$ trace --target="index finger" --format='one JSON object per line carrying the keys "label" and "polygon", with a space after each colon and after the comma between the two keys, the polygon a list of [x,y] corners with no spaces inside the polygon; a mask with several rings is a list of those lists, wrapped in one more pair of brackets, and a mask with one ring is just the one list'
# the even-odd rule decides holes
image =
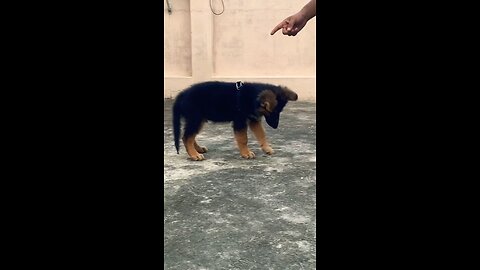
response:
{"label": "index finger", "polygon": [[271,32],[270,35],[271,35],[275,34],[278,30],[282,29],[285,22],[286,21],[283,21],[275,27]]}

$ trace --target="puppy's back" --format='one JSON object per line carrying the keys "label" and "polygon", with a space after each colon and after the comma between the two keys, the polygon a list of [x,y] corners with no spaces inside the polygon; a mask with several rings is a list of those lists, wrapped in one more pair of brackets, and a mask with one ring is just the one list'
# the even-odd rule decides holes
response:
{"label": "puppy's back", "polygon": [[236,110],[237,94],[236,92],[235,83],[213,81],[209,82],[204,82],[193,85],[179,93],[175,101],[176,105],[183,116],[187,118],[192,117],[200,117],[208,120],[221,122],[233,120],[233,116]]}

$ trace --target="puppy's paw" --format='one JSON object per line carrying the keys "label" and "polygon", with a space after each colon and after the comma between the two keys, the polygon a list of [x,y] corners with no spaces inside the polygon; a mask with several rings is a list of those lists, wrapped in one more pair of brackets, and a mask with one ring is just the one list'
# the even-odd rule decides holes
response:
{"label": "puppy's paw", "polygon": [[197,150],[196,148],[197,152],[202,153],[206,153],[208,150],[208,148],[206,147],[199,147]]}
{"label": "puppy's paw", "polygon": [[205,160],[205,159],[204,155],[200,154],[198,154],[190,156],[190,159],[194,161],[200,161]]}
{"label": "puppy's paw", "polygon": [[252,151],[248,150],[249,151],[242,152],[241,155],[243,158],[248,159],[253,159],[255,158],[255,154]]}
{"label": "puppy's paw", "polygon": [[270,155],[271,155],[275,152],[274,151],[270,146],[265,146],[267,147],[262,147],[262,151],[267,154]]}

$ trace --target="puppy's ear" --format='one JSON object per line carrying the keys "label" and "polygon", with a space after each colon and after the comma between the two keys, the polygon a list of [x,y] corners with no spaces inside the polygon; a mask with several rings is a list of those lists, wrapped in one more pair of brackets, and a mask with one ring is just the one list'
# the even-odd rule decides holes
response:
{"label": "puppy's ear", "polygon": [[269,112],[273,111],[272,110],[269,102],[268,101],[264,101],[264,102],[260,104],[260,107]]}
{"label": "puppy's ear", "polygon": [[258,98],[260,106],[259,107],[260,112],[265,113],[263,112],[267,112],[269,113],[273,111],[277,105],[276,95],[275,95],[273,91],[269,90],[264,90],[259,94]]}
{"label": "puppy's ear", "polygon": [[286,100],[292,101],[296,101],[298,99],[298,95],[295,92],[284,86],[281,86],[282,92],[282,96],[285,97]]}

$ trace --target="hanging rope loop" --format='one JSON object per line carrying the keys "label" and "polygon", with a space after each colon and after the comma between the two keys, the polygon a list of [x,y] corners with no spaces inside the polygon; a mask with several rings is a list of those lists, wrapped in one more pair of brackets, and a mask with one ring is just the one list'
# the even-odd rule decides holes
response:
{"label": "hanging rope loop", "polygon": [[210,6],[211,10],[214,15],[219,15],[223,14],[224,10],[225,12],[224,0],[221,0],[222,6],[222,11],[220,13],[216,13],[213,8],[212,4],[213,0],[210,0]]}

